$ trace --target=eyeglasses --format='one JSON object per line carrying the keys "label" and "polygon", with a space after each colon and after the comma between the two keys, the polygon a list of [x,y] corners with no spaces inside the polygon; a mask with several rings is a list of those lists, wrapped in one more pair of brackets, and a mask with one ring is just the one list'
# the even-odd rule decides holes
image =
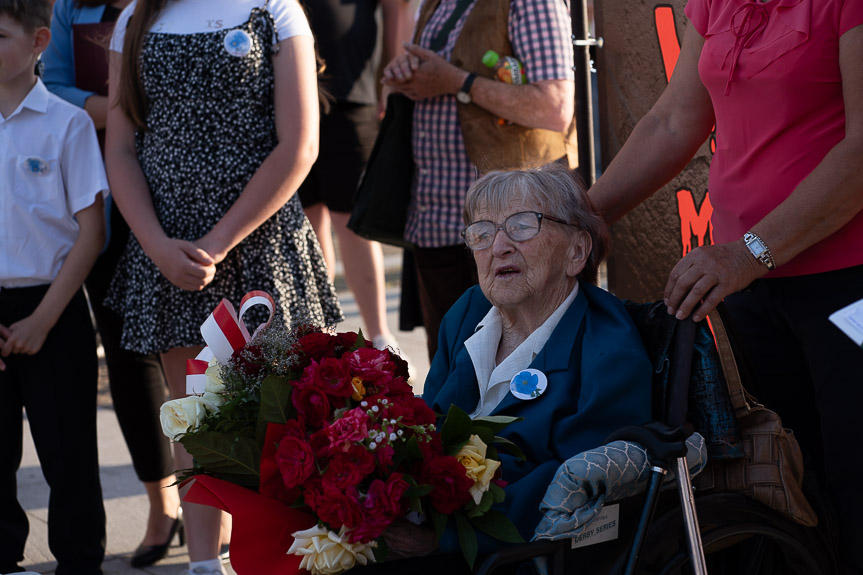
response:
{"label": "eyeglasses", "polygon": [[543,219],[566,225],[574,225],[567,222],[538,212],[526,211],[509,215],[501,225],[485,220],[474,222],[468,225],[462,230],[461,235],[468,247],[474,251],[486,249],[491,246],[498,230],[502,230],[512,241],[519,242],[527,241],[539,234]]}

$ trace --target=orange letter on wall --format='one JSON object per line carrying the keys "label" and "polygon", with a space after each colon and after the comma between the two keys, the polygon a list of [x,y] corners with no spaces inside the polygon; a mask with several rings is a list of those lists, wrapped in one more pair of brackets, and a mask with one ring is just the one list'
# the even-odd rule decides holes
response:
{"label": "orange letter on wall", "polygon": [[[713,209],[709,199],[709,194],[706,192],[700,211],[696,208],[691,190],[681,189],[676,194],[681,225],[682,253],[684,257],[695,247],[706,245],[712,243],[712,225],[710,221]],[[697,238],[698,244],[693,247],[693,237]]]}
{"label": "orange letter on wall", "polygon": [[667,80],[669,82],[674,69],[680,52],[680,45],[677,34],[673,10],[671,6],[663,5],[659,5],[654,8],[656,29]]}

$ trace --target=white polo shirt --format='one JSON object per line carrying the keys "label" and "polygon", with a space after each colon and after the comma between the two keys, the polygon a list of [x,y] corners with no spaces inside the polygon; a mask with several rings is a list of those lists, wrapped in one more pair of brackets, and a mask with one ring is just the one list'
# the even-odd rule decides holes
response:
{"label": "white polo shirt", "polygon": [[40,79],[19,106],[7,119],[0,116],[0,238],[0,288],[24,287],[52,283],[78,236],[79,227],[74,214],[93,204],[98,194],[108,195],[108,184],[94,127],[86,112],[48,92]]}

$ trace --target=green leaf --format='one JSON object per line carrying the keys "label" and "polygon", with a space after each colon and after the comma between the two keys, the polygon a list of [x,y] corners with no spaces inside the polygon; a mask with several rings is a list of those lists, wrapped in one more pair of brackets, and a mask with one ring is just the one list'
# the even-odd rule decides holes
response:
{"label": "green leaf", "polygon": [[485,515],[471,519],[471,523],[477,528],[494,538],[509,543],[519,543],[524,542],[523,538],[510,520],[502,512],[491,509],[484,514]]}
{"label": "green leaf", "polygon": [[352,352],[356,350],[366,346],[367,341],[364,337],[361,329],[358,329],[357,332],[358,336],[355,341],[352,347],[347,351]]}
{"label": "green leaf", "polygon": [[473,426],[470,430],[470,435],[477,435],[483,442],[487,447],[492,445],[495,437],[494,432],[484,427],[477,426]]}
{"label": "green leaf", "polygon": [[473,419],[474,426],[480,426],[485,427],[496,433],[503,429],[510,424],[524,419],[520,417],[504,416],[486,416]]}
{"label": "green leaf", "polygon": [[418,443],[416,436],[411,436],[405,444],[405,448],[407,457],[410,461],[420,461],[423,459],[423,455]]}
{"label": "green leaf", "polygon": [[420,498],[411,496],[406,493],[405,495],[408,499],[408,506],[409,510],[418,514],[422,514],[422,503]]}
{"label": "green leaf", "polygon": [[498,436],[494,437],[494,444],[498,450],[516,457],[520,460],[525,460],[525,455],[519,446],[508,439]]}
{"label": "green leaf", "polygon": [[479,504],[469,514],[470,517],[476,517],[484,514],[490,510],[492,506],[495,502],[495,498],[490,489],[484,493]]}
{"label": "green leaf", "polygon": [[444,421],[441,432],[444,449],[447,453],[453,454],[458,452],[462,446],[469,438],[471,426],[471,420],[468,414],[453,404],[450,408]]}
{"label": "green leaf", "polygon": [[264,379],[261,385],[261,403],[259,415],[259,420],[275,423],[283,424],[294,417],[294,409],[291,401],[292,385],[288,379],[274,375],[270,375]]}
{"label": "green leaf", "polygon": [[415,497],[420,498],[425,496],[429,494],[432,490],[434,486],[422,484],[424,485],[418,485],[412,486],[407,489],[404,494],[405,497]]}
{"label": "green leaf", "polygon": [[383,537],[379,537],[374,541],[378,542],[376,546],[372,548],[375,562],[379,563],[385,560],[389,552],[389,548],[384,538]]}
{"label": "green leaf", "polygon": [[433,509],[430,509],[429,515],[435,528],[437,539],[439,541],[443,534],[445,530],[448,519],[448,516]]}
{"label": "green leaf", "polygon": [[260,458],[260,450],[255,439],[244,437],[235,438],[230,434],[211,431],[191,434],[187,434],[179,441],[203,469],[210,473],[219,474],[252,475],[259,478]]}
{"label": "green leaf", "polygon": [[494,499],[494,503],[499,503],[504,501],[506,495],[504,489],[495,483],[491,483],[489,487],[489,491],[486,493],[491,493]]}
{"label": "green leaf", "polygon": [[470,522],[462,513],[456,512],[455,515],[458,538],[463,555],[469,566],[472,570],[476,559],[478,551],[478,544],[476,534]]}

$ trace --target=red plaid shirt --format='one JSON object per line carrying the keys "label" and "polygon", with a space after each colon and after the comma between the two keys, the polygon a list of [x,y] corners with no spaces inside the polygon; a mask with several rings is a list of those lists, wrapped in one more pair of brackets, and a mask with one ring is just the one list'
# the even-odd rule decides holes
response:
{"label": "red plaid shirt", "polygon": [[[429,248],[451,246],[461,243],[460,232],[463,227],[462,214],[466,191],[477,176],[477,171],[468,158],[458,116],[455,95],[444,95],[416,102],[414,113],[413,148],[416,167],[405,235],[406,239],[421,247]],[[516,57],[524,64],[529,83],[557,79],[574,80],[569,0],[511,0],[508,25],[508,35]],[[458,0],[442,0],[420,36],[420,46],[427,48],[455,8]],[[439,54],[449,61],[456,41],[473,6],[470,5],[451,32],[446,44]]]}

